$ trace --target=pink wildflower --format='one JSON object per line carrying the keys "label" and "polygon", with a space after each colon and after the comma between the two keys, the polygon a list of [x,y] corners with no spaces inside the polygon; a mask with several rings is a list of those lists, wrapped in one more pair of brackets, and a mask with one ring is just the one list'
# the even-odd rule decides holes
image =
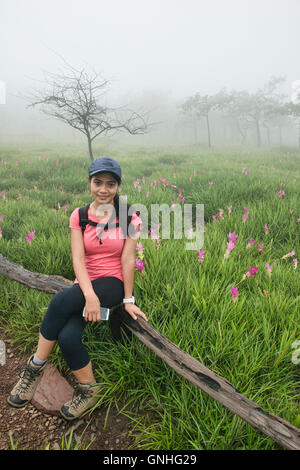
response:
{"label": "pink wildflower", "polygon": [[25,239],[29,242],[27,243],[31,244],[32,239],[35,238],[35,231],[31,232],[29,230],[27,236],[25,236]]}
{"label": "pink wildflower", "polygon": [[231,205],[227,207],[229,215],[232,211],[232,205]]}
{"label": "pink wildflower", "polygon": [[267,262],[265,265],[268,271],[268,275],[271,276],[272,272],[272,271],[274,264],[273,264],[270,266]]}
{"label": "pink wildflower", "polygon": [[235,232],[231,232],[233,233],[230,233],[227,235],[229,240],[234,242],[235,244],[236,242],[237,237],[238,239],[238,234],[235,234]]}
{"label": "pink wildflower", "polygon": [[264,244],[259,244],[258,242],[258,245],[259,253],[262,254]]}
{"label": "pink wildflower", "polygon": [[298,259],[296,258],[293,259],[294,265],[294,269],[297,269],[298,261]]}
{"label": "pink wildflower", "polygon": [[287,259],[285,258],[291,257],[295,255],[295,251],[294,250],[289,253],[283,256],[282,259]]}
{"label": "pink wildflower", "polygon": [[244,275],[242,280],[245,280],[250,277],[256,275],[257,270],[258,272],[258,267],[252,268],[250,264],[248,272]]}
{"label": "pink wildflower", "polygon": [[213,184],[212,180],[210,183],[209,181],[209,188],[211,188]]}
{"label": "pink wildflower", "polygon": [[269,227],[266,223],[265,226],[265,230],[268,235]]}
{"label": "pink wildflower", "polygon": [[135,261],[135,265],[139,272],[144,273],[144,270],[146,262],[140,259],[136,258]]}
{"label": "pink wildflower", "polygon": [[247,248],[249,248],[256,242],[252,239],[251,238],[246,247]]}
{"label": "pink wildflower", "polygon": [[279,198],[283,199],[285,196],[285,191],[283,190],[279,190],[278,193]]}
{"label": "pink wildflower", "polygon": [[233,301],[236,302],[238,297],[239,292],[236,286],[234,286],[229,289],[231,289],[231,293]]}
{"label": "pink wildflower", "polygon": [[198,260],[200,264],[202,264],[204,260],[204,255],[207,250],[197,250],[198,254]]}

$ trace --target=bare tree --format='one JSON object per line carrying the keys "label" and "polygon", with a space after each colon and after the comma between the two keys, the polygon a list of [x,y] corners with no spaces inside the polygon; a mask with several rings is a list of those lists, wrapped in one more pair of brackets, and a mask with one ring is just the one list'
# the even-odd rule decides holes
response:
{"label": "bare tree", "polygon": [[59,120],[77,130],[86,136],[88,143],[88,149],[91,160],[94,159],[93,155],[92,144],[96,137],[102,134],[121,132],[127,132],[131,134],[142,134],[146,133],[149,127],[148,119],[145,113],[141,114],[124,107],[114,108],[110,107],[105,104],[105,99],[109,82],[101,78],[99,74],[94,71],[89,73],[85,69],[77,70],[67,63],[65,71],[62,74],[46,73],[46,89],[36,91],[28,98],[30,103],[29,107],[40,106],[42,112]]}

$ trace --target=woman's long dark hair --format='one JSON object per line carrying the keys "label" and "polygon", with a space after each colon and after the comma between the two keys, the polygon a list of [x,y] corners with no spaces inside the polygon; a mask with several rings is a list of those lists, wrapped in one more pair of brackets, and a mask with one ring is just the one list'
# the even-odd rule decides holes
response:
{"label": "woman's long dark hair", "polygon": [[[124,202],[117,192],[115,196],[114,196],[114,205],[116,216],[117,218],[118,216],[119,223],[123,232],[126,237],[128,233],[128,228],[131,220],[131,216],[129,210],[133,206],[129,204]],[[120,209],[126,213],[127,214],[126,223],[125,221],[126,225],[125,226],[124,221],[122,217],[121,220],[119,216],[120,210]]]}

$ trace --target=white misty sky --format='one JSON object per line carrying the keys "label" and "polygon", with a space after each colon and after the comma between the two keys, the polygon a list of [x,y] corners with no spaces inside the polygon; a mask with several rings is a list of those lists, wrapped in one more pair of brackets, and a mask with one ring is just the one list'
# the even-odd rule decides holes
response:
{"label": "white misty sky", "polygon": [[260,87],[273,75],[287,77],[287,91],[293,80],[300,79],[300,27],[300,2],[295,0],[95,0],[0,0],[0,79],[6,83],[8,93],[20,91],[33,85],[32,79],[39,79],[43,70],[55,72],[62,65],[58,55],[63,56],[72,66],[81,67],[88,63],[107,78],[113,80],[113,86],[117,94],[158,90],[168,93],[173,97],[184,97],[197,91],[201,93],[215,93],[223,87],[253,91]]}

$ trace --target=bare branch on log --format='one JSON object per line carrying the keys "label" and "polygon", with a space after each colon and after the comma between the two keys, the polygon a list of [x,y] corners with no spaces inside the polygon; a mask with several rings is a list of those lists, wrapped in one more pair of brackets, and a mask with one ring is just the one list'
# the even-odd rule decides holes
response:
{"label": "bare branch on log", "polygon": [[[271,413],[266,412],[256,403],[250,400],[224,378],[207,368],[194,358],[181,350],[173,343],[157,331],[149,324],[141,318],[134,320],[128,315],[124,309],[120,309],[123,322],[131,332],[179,374],[187,380],[191,382],[254,428],[259,430],[287,449],[294,450],[300,450],[300,430],[290,423]],[[0,274],[4,275],[29,287],[48,293],[55,293],[73,284],[74,283],[60,276],[52,276],[31,272],[12,262],[0,254]],[[117,304],[116,308],[121,307]]]}

